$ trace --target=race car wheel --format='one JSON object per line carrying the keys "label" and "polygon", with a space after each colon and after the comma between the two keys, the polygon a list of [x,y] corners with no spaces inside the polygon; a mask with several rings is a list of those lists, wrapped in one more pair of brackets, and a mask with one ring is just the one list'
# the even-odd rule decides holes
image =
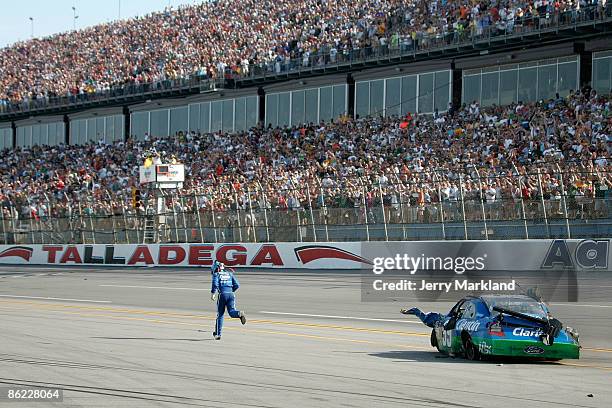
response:
{"label": "race car wheel", "polygon": [[473,343],[470,337],[466,337],[464,340],[464,355],[466,359],[474,361],[475,360],[480,360],[480,354],[477,348]]}
{"label": "race car wheel", "polygon": [[437,338],[435,331],[435,329],[432,329],[431,335],[430,338],[430,344],[431,344],[433,348],[434,346],[439,352],[440,350],[438,343]]}

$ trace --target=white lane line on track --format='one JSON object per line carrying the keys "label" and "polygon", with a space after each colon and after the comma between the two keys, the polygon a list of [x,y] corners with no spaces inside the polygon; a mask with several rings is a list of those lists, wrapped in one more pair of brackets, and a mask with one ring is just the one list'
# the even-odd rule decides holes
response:
{"label": "white lane line on track", "polygon": [[45,297],[27,296],[17,295],[0,295],[0,297],[7,298],[17,298],[30,299],[49,300],[53,300],[68,301],[77,302],[98,303],[112,303],[111,301],[107,300],[98,300],[76,299],[63,298]]}
{"label": "white lane line on track", "polygon": [[101,287],[108,287],[127,288],[148,289],[152,289],[175,290],[179,290],[200,291],[209,291],[209,289],[197,288],[172,287],[168,287],[148,286],[140,286],[124,285],[102,284]]}
{"label": "white lane line on track", "polygon": [[603,308],[612,308],[612,305],[592,305],[586,304],[566,303],[551,303],[551,305],[556,306],[563,306],[580,307],[584,307]]}
{"label": "white lane line on track", "polygon": [[258,313],[264,314],[281,315],[291,316],[306,317],[313,317],[334,319],[357,320],[369,321],[392,322],[402,323],[417,324],[421,324],[420,322],[405,320],[384,319],[374,318],[354,317],[346,316],[324,315],[314,314],[292,313],[285,312],[259,311]]}

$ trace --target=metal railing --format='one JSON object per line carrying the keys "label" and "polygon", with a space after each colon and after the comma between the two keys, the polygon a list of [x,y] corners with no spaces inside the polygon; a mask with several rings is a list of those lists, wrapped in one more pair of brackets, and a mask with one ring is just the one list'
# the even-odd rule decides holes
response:
{"label": "metal railing", "polygon": [[[18,103],[0,100],[0,115],[10,113],[35,111],[43,108],[84,104],[124,96],[133,96],[165,91],[174,91],[199,86],[208,89],[216,89],[234,86],[242,80],[247,80],[273,78],[291,73],[296,74],[336,68],[346,65],[361,64],[369,62],[391,60],[471,46],[487,47],[496,42],[501,43],[533,36],[540,36],[568,29],[575,29],[591,25],[612,22],[612,2],[608,2],[605,8],[598,6],[590,6],[564,12],[547,13],[541,16],[517,17],[502,24],[498,22],[488,26],[475,25],[447,31],[429,33],[425,32],[406,33],[396,38],[393,34],[386,37],[388,42],[383,45],[379,44],[367,45],[358,48],[346,46],[336,49],[330,44],[324,44],[316,51],[306,50],[294,58],[287,59],[279,57],[275,60],[258,62],[247,67],[226,67],[225,72],[217,74],[218,78],[209,78],[204,75],[194,74],[186,78],[165,79],[143,84],[123,84],[101,92],[88,92],[72,95],[28,99]],[[408,29],[412,27],[403,22],[399,29]]]}
{"label": "metal railing", "polygon": [[448,31],[430,33],[420,32],[399,36],[396,42],[392,40],[393,36],[388,36],[388,44],[338,49],[334,52],[327,51],[331,46],[325,45],[318,50],[302,54],[296,58],[262,62],[250,68],[247,75],[234,74],[233,78],[237,81],[247,78],[259,80],[283,75],[337,68],[344,65],[359,65],[370,62],[380,62],[396,60],[405,57],[414,57],[424,54],[439,53],[468,46],[486,48],[494,43],[507,43],[513,40],[519,40],[532,36],[539,37],[548,33],[557,33],[561,30],[574,29],[600,23],[612,23],[612,4],[607,4],[606,8],[591,6],[571,11],[548,13],[544,16],[536,16],[516,18],[502,25],[493,24],[485,27],[472,26]]}
{"label": "metal railing", "polygon": [[558,238],[609,238],[612,234],[612,173],[601,170],[562,171],[558,165],[527,174],[518,169],[500,176],[488,176],[485,169],[470,168],[464,173],[451,175],[440,172],[422,172],[410,178],[400,175],[378,175],[369,177],[336,179],[324,178],[279,188],[254,182],[243,185],[218,185],[201,188],[196,192],[152,190],[144,194],[142,206],[133,210],[127,198],[98,191],[96,196],[75,197],[67,194],[45,195],[19,202],[3,201],[0,222],[0,244],[69,243],[110,244],[212,242],[277,242],[407,240],[464,240]]}
{"label": "metal railing", "polygon": [[60,96],[48,96],[29,99],[26,99],[18,103],[0,103],[0,115],[24,112],[30,112],[34,113],[38,110],[56,107],[69,106],[78,106],[91,104],[97,102],[103,102],[118,98],[147,95],[153,95],[164,92],[177,91],[198,87],[200,92],[217,90],[224,87],[225,80],[222,78],[208,78],[204,76],[194,75],[186,78],[168,79],[163,79],[146,83],[132,83],[113,86],[110,90],[92,92],[86,91],[79,93]]}

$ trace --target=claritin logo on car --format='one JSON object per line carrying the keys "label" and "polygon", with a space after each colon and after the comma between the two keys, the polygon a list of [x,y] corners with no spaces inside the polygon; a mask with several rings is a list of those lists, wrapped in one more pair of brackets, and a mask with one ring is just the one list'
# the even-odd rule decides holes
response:
{"label": "claritin logo on car", "polygon": [[538,337],[542,335],[543,334],[542,330],[538,329],[533,329],[533,330],[521,328],[515,328],[512,332],[514,336],[525,337]]}

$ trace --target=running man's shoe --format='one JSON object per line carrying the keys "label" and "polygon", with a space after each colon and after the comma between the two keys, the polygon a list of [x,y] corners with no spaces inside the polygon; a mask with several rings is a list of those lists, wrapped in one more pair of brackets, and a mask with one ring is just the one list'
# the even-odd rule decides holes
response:
{"label": "running man's shoe", "polygon": [[240,312],[240,316],[239,317],[242,324],[243,325],[245,325],[246,321],[246,318],[244,312]]}

